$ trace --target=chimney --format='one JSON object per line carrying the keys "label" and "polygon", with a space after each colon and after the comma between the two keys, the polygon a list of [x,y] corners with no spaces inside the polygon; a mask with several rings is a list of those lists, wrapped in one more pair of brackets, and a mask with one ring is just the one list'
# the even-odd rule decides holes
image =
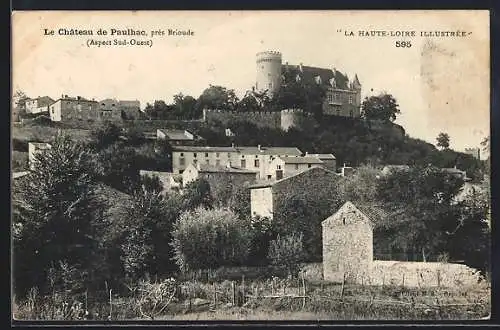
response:
{"label": "chimney", "polygon": [[308,152],[306,150],[305,156],[308,156]]}
{"label": "chimney", "polygon": [[233,142],[231,146],[233,148],[235,148],[235,144]]}
{"label": "chimney", "polygon": [[303,72],[303,64],[301,63],[300,62],[299,67],[300,72]]}
{"label": "chimney", "polygon": [[261,151],[261,145],[259,143],[258,146],[257,146],[259,151]]}

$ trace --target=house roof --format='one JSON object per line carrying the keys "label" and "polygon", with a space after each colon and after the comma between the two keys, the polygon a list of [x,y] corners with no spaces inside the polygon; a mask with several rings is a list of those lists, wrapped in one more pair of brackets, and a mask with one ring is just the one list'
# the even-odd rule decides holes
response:
{"label": "house roof", "polygon": [[280,156],[282,157],[278,157],[286,164],[323,164],[323,161],[316,157],[311,157],[307,156],[301,157],[292,157]]}
{"label": "house roof", "polygon": [[229,152],[245,154],[251,154],[255,155],[259,154],[266,155],[295,155],[300,156],[302,153],[298,148],[294,147],[261,147],[259,150],[259,147],[221,147],[199,146],[172,146],[174,151],[201,152]]}
{"label": "house roof", "polygon": [[195,135],[190,132],[192,136],[187,135],[185,130],[167,129],[157,129],[160,131],[164,134],[171,140],[185,140],[189,141],[194,140],[193,136]]}
{"label": "house roof", "polygon": [[57,99],[54,103],[62,100],[71,101],[87,102],[92,103],[98,103],[97,101],[93,100],[91,100],[81,97],[79,99],[76,97],[63,96],[63,97]]}
{"label": "house roof", "polygon": [[250,186],[248,187],[252,189],[257,188],[262,188],[271,187],[282,182],[289,180],[301,175],[304,175],[305,173],[314,172],[330,173],[336,175],[334,172],[328,170],[323,168],[324,167],[312,167],[314,168],[309,168],[292,175],[279,180],[269,181],[261,181]]}
{"label": "house roof", "polygon": [[327,159],[336,159],[336,157],[332,154],[311,154],[307,153],[306,156],[309,156],[319,158],[320,160]]}
{"label": "house roof", "polygon": [[196,167],[199,172],[202,173],[227,173],[244,174],[248,174],[257,175],[255,174],[259,171],[253,171],[237,167],[231,166],[230,167],[226,166],[218,166],[203,164],[198,164]]}
{"label": "house roof", "polygon": [[41,96],[43,97],[38,97],[30,100],[36,100],[38,102],[38,106],[45,106],[53,104],[55,101],[51,98],[48,96]]}

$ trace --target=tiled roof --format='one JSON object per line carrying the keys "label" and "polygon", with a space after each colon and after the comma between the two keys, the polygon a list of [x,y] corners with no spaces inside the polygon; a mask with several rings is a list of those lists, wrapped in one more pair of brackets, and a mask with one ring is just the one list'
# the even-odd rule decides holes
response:
{"label": "tiled roof", "polygon": [[309,154],[309,153],[305,156],[309,156],[318,158],[322,160],[325,159],[336,159],[336,157],[332,154]]}
{"label": "tiled roof", "polygon": [[260,150],[257,146],[255,147],[222,147],[200,146],[172,146],[174,151],[201,152],[231,152],[245,154],[280,155],[295,155],[300,156],[302,153],[298,148],[294,147],[261,147]]}
{"label": "tiled roof", "polygon": [[188,140],[190,141],[195,139],[190,136],[188,136],[185,132],[185,130],[165,129],[158,129],[163,133],[171,140]]}
{"label": "tiled roof", "polygon": [[328,170],[321,167],[312,167],[314,168],[309,168],[292,175],[279,180],[268,181],[264,181],[264,180],[255,184],[251,185],[250,188],[261,188],[270,187],[282,182],[310,172],[318,172],[336,174],[333,172]]}
{"label": "tiled roof", "polygon": [[306,156],[304,157],[278,157],[286,164],[323,164],[323,160],[322,162],[319,158]]}
{"label": "tiled roof", "polygon": [[232,173],[247,174],[251,174],[256,175],[257,171],[253,171],[237,167],[231,166],[232,167],[222,166],[218,166],[203,164],[198,164],[197,168],[199,172],[204,173]]}
{"label": "tiled roof", "polygon": [[295,65],[286,64],[282,66],[282,73],[288,72],[294,75],[299,74],[302,79],[309,82],[313,82],[317,76],[321,77],[321,83],[324,85],[330,85],[330,79],[335,77],[337,88],[346,90],[350,88],[347,84],[348,78],[340,72],[338,70],[334,73],[332,69],[323,68],[308,66],[302,66],[302,73],[300,70],[300,65]]}
{"label": "tiled roof", "polygon": [[51,98],[48,96],[44,96],[42,97],[38,97],[36,100],[38,101],[38,105],[39,107],[43,106],[47,106],[53,104],[55,101]]}

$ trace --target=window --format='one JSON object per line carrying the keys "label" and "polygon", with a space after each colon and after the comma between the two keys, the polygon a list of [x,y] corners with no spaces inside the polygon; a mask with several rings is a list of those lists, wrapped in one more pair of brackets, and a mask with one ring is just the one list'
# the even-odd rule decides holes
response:
{"label": "window", "polygon": [[196,166],[198,162],[195,158],[193,161],[193,165],[195,165]]}
{"label": "window", "polygon": [[185,164],[185,159],[184,158],[180,158],[179,160],[179,164],[180,166],[184,166]]}
{"label": "window", "polygon": [[299,168],[299,164],[295,164],[295,169],[298,170]]}
{"label": "window", "polygon": [[281,169],[281,165],[277,165],[277,169],[280,170]]}
{"label": "window", "polygon": [[242,158],[245,158],[245,155],[242,155]]}
{"label": "window", "polygon": [[208,159],[206,159],[206,164],[209,165],[210,164],[210,160]]}
{"label": "window", "polygon": [[246,168],[246,161],[247,160],[243,159],[241,161],[241,166],[242,168]]}
{"label": "window", "polygon": [[197,157],[197,153],[193,153],[193,157],[196,158]]}
{"label": "window", "polygon": [[208,157],[208,153],[205,153],[205,157]]}
{"label": "window", "polygon": [[51,107],[52,113],[53,115],[55,113],[54,108],[55,107]]}
{"label": "window", "polygon": [[308,164],[308,168],[311,168],[312,165],[310,164]]}
{"label": "window", "polygon": [[350,110],[350,116],[353,117],[354,117],[353,112],[353,110]]}
{"label": "window", "polygon": [[216,166],[220,166],[220,159],[217,159],[216,162]]}
{"label": "window", "polygon": [[255,159],[254,162],[254,167],[258,168],[260,165],[259,159]]}
{"label": "window", "polygon": [[267,179],[270,180],[271,180],[272,176],[273,175],[267,175]]}
{"label": "window", "polygon": [[353,104],[353,96],[351,95],[349,95],[349,101],[348,99],[349,104]]}
{"label": "window", "polygon": [[228,153],[227,156],[229,158],[231,158],[231,153]]}
{"label": "window", "polygon": [[216,157],[218,158],[219,157],[219,153],[216,153]]}

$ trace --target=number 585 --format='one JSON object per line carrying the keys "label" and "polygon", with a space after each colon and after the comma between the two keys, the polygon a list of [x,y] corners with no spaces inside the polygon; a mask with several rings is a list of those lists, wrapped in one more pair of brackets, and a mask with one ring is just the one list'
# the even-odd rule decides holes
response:
{"label": "number 585", "polygon": [[395,46],[399,48],[409,48],[413,45],[411,45],[411,41],[396,41]]}

